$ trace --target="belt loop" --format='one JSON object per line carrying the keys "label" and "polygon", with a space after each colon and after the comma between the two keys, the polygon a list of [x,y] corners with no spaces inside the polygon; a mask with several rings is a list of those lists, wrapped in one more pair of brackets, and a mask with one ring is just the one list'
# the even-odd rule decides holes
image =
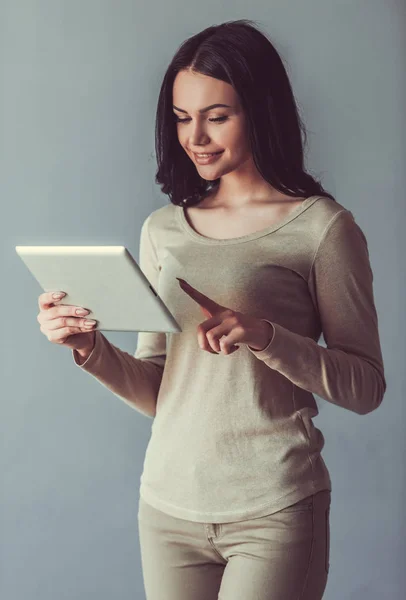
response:
{"label": "belt loop", "polygon": [[216,537],[216,525],[211,523],[206,523],[205,526],[206,533],[208,537]]}

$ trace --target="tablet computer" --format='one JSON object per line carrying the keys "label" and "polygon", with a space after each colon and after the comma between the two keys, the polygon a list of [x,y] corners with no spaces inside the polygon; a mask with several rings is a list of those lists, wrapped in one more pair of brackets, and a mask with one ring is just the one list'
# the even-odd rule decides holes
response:
{"label": "tablet computer", "polygon": [[62,291],[67,293],[59,304],[81,306],[91,311],[87,318],[93,318],[98,321],[94,329],[107,331],[158,332],[182,332],[181,327],[149,281],[127,248],[123,246],[19,246],[15,247],[17,253],[45,292],[52,291]]}

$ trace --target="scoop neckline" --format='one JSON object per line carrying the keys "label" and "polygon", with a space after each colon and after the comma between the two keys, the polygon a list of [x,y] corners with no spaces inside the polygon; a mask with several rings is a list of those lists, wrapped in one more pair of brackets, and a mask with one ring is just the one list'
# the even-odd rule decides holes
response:
{"label": "scoop neckline", "polygon": [[241,236],[223,239],[212,238],[204,236],[196,231],[189,223],[187,219],[184,206],[180,205],[176,205],[178,219],[184,231],[194,240],[203,244],[212,245],[227,245],[241,243],[260,238],[273,232],[281,228],[289,223],[301,214],[310,206],[320,198],[320,196],[311,196],[303,200],[301,204],[291,211],[287,216],[276,223],[263,229]]}

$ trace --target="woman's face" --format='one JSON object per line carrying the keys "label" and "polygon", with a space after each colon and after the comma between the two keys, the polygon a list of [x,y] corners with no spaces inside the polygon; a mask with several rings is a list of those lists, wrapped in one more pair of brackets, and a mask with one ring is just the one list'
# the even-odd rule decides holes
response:
{"label": "woman's face", "polygon": [[[176,76],[173,87],[173,109],[179,142],[189,157],[194,163],[201,177],[207,180],[214,180],[226,174],[239,168],[251,158],[251,151],[247,133],[245,116],[234,88],[226,82],[198,73],[193,73],[189,71],[181,71]],[[208,164],[199,164],[196,153],[215,153],[221,152],[217,159]],[[203,113],[199,111],[214,104],[223,104],[227,107],[213,107]]]}

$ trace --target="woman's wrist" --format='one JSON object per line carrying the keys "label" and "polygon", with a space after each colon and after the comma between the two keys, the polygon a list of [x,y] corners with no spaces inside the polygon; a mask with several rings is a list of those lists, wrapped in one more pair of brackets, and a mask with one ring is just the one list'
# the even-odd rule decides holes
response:
{"label": "woman's wrist", "polygon": [[90,345],[85,347],[86,348],[77,349],[77,352],[81,358],[85,360],[89,357],[93,350],[95,345],[95,333],[93,330],[92,334],[91,343]]}
{"label": "woman's wrist", "polygon": [[274,329],[272,325],[267,321],[260,319],[260,327],[261,335],[258,339],[258,344],[253,346],[249,345],[249,348],[255,351],[261,351],[265,349],[269,344],[273,337]]}

